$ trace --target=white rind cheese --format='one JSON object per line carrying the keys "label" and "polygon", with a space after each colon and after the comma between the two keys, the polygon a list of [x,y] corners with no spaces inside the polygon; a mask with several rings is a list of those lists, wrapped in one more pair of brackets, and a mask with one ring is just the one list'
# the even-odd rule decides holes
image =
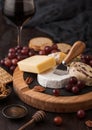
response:
{"label": "white rind cheese", "polygon": [[37,75],[37,79],[39,84],[44,87],[53,88],[63,88],[64,86],[67,82],[70,77],[70,75],[57,75],[52,72],[54,72],[54,68],[52,69],[51,69],[42,73]]}

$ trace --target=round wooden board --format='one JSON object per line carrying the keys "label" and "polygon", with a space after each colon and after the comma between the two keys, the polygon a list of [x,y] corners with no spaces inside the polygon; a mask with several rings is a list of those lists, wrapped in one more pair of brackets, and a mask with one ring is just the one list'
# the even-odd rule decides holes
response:
{"label": "round wooden board", "polygon": [[38,109],[40,109],[51,112],[75,112],[80,109],[84,109],[87,110],[92,108],[92,92],[87,93],[85,94],[73,96],[61,96],[55,97],[57,96],[50,95],[43,93],[34,91],[34,90],[29,88],[27,84],[25,83],[23,75],[23,72],[20,71],[18,67],[17,67],[14,72],[13,77],[13,83],[14,89],[17,94],[22,101],[29,105]]}

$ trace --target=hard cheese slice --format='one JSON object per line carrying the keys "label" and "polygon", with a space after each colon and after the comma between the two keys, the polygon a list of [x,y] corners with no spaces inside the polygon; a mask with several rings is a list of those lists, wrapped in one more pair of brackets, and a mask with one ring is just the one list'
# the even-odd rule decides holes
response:
{"label": "hard cheese slice", "polygon": [[66,54],[62,52],[58,52],[50,54],[48,56],[54,57],[56,61],[56,64],[60,64],[66,56]]}
{"label": "hard cheese slice", "polygon": [[18,62],[19,69],[22,71],[36,73],[41,73],[51,68],[56,65],[56,62],[54,57],[51,57],[43,55],[36,55],[31,57],[30,57]]}

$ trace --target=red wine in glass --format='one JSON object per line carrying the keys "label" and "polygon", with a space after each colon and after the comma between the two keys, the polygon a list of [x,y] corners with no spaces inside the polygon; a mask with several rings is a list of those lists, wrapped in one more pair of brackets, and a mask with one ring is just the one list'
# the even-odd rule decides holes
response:
{"label": "red wine in glass", "polygon": [[8,18],[8,19],[16,25],[18,32],[18,45],[22,44],[21,43],[21,33],[23,26],[24,23],[30,19],[31,19],[35,12],[35,9],[34,0],[4,0],[3,7],[3,15]]}

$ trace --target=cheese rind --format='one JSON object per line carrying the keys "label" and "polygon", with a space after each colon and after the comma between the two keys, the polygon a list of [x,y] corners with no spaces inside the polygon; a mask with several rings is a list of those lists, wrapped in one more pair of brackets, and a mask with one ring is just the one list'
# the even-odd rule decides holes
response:
{"label": "cheese rind", "polygon": [[48,70],[42,73],[37,75],[37,80],[40,85],[44,87],[51,88],[63,88],[68,81],[70,77],[70,75],[64,75],[60,76],[62,75],[57,75],[52,72],[54,72],[54,68],[49,70]]}
{"label": "cheese rind", "polygon": [[37,55],[30,57],[18,62],[19,69],[22,71],[27,72],[37,73],[41,73],[51,68],[56,65],[56,63],[55,58],[46,56],[44,55]]}

